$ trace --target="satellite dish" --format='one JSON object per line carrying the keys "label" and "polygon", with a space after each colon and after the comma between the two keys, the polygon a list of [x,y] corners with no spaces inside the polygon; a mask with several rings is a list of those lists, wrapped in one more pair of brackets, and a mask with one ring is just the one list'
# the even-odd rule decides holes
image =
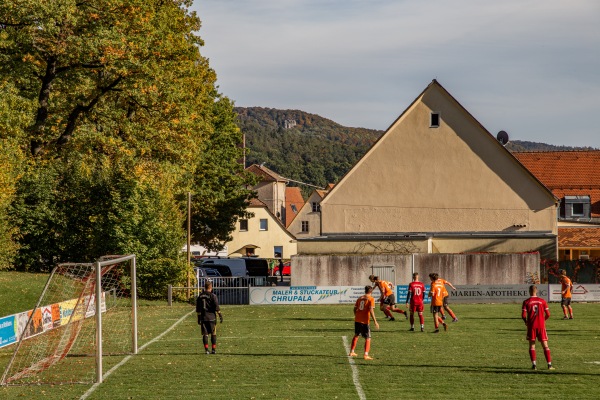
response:
{"label": "satellite dish", "polygon": [[500,130],[497,135],[497,139],[503,146],[507,144],[509,141],[509,136],[507,132],[503,130]]}

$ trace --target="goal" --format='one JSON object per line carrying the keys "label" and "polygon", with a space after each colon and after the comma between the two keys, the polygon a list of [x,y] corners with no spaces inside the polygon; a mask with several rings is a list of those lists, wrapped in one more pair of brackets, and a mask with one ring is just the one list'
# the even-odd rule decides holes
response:
{"label": "goal", "polygon": [[94,263],[68,263],[60,264],[54,268],[44,288],[35,308],[16,317],[23,324],[17,324],[18,341],[11,359],[2,376],[1,385],[84,383],[102,382],[103,367],[109,368],[121,361],[124,354],[137,354],[137,316],[135,255],[121,256],[106,256]]}

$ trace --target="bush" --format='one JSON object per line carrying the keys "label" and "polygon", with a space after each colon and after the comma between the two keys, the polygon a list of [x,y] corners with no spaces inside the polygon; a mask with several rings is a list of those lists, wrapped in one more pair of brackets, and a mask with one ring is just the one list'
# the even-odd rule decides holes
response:
{"label": "bush", "polygon": [[188,268],[187,263],[183,260],[175,260],[166,258],[162,258],[144,262],[137,267],[138,289],[138,296],[142,298],[154,300],[162,299],[166,299],[167,295],[167,289],[168,285],[179,286],[185,286],[187,283],[187,278]]}

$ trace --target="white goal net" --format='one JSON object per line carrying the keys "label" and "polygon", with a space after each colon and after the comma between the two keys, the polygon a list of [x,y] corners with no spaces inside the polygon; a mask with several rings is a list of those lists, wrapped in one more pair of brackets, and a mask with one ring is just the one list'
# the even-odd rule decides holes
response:
{"label": "white goal net", "polygon": [[37,384],[88,383],[102,381],[103,367],[109,368],[119,362],[125,354],[137,353],[137,331],[135,255],[123,256],[107,256],[94,263],[64,263],[54,268],[35,308],[19,316],[23,323],[19,324],[18,341],[11,359],[2,376],[1,385]]}

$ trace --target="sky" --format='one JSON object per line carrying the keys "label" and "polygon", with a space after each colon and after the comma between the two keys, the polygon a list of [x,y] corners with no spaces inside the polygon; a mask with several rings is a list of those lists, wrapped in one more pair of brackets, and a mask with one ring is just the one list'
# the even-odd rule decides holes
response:
{"label": "sky", "polygon": [[241,107],[261,107],[302,110],[334,121],[344,126],[386,130],[434,78],[447,90],[492,134],[504,129],[511,139],[546,143],[555,145],[600,147],[600,124],[593,118],[600,117],[600,0],[287,0],[195,0],[192,8],[203,22],[199,34],[206,44],[199,50],[217,73],[219,91]]}

